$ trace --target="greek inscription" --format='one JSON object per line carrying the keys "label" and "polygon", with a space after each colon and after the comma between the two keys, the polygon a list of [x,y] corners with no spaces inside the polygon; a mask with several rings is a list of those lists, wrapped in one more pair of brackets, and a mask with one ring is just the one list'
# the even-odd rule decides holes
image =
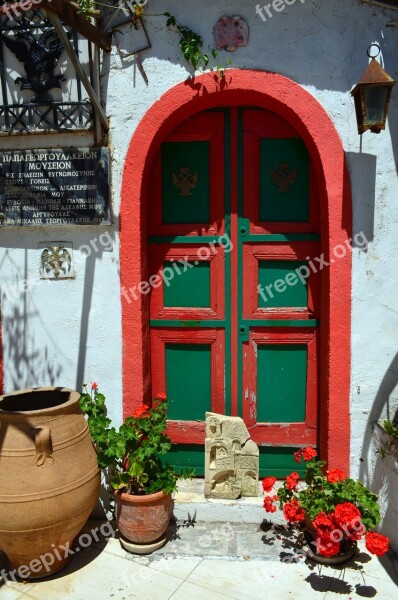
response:
{"label": "greek inscription", "polygon": [[0,212],[4,212],[4,219],[0,222],[0,226],[17,225],[69,225],[109,224],[109,190],[108,171],[109,157],[107,148],[95,148],[93,149],[74,149],[36,150],[5,152],[0,156]]}

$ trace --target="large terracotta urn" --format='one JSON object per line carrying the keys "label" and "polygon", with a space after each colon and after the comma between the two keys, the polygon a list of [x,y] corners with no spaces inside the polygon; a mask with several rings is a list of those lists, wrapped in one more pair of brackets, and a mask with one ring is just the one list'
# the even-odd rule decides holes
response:
{"label": "large terracotta urn", "polygon": [[116,519],[118,528],[121,536],[120,540],[125,549],[138,554],[146,554],[162,546],[166,541],[165,533],[169,524],[173,511],[173,502],[171,494],[166,494],[161,491],[156,493],[145,495],[130,495],[119,491],[115,493],[116,503]]}
{"label": "large terracotta urn", "polygon": [[72,556],[68,549],[88,518],[99,496],[100,476],[95,451],[85,418],[79,407],[80,393],[66,388],[49,387],[23,390],[0,396],[0,547],[8,556],[10,569],[21,569],[20,576],[32,578],[43,577],[55,572],[65,566]]}

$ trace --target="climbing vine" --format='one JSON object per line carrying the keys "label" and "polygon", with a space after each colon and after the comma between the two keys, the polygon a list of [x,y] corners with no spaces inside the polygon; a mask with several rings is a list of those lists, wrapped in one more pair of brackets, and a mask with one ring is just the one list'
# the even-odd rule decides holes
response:
{"label": "climbing vine", "polygon": [[[134,0],[124,0],[122,5],[130,9],[131,14],[137,18],[144,16],[148,17],[159,16],[166,17],[166,25],[169,29],[173,29],[179,34],[179,45],[184,58],[195,70],[199,67],[207,68],[210,61],[210,57],[217,61],[218,56],[218,52],[215,48],[210,47],[208,53],[203,51],[203,41],[202,37],[187,26],[182,24],[174,15],[169,12],[155,14],[145,13],[145,5]],[[119,1],[117,6],[93,1],[95,0],[78,0],[79,10],[80,13],[89,20],[95,12],[96,7],[104,7],[115,10],[121,10],[121,4]],[[231,64],[231,60],[227,59],[225,67],[215,63],[214,68],[219,72],[221,77],[223,77],[225,68]]]}
{"label": "climbing vine", "polygon": [[[202,63],[204,67],[207,67],[209,62],[209,55],[202,52],[203,41],[202,37],[195,33],[188,27],[181,24],[173,15],[168,12],[164,13],[167,18],[166,26],[175,28],[180,36],[179,44],[185,60],[189,63],[196,69],[199,64]],[[210,51],[215,59],[217,56],[217,51],[212,47]]]}
{"label": "climbing vine", "polygon": [[94,0],[78,0],[79,9],[79,13],[83,16],[88,19],[90,19],[93,13],[94,9]]}

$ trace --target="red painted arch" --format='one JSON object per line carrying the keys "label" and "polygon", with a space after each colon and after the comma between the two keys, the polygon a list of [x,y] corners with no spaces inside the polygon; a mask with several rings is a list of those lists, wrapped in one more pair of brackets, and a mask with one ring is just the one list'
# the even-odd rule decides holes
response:
{"label": "red painted arch", "polygon": [[[211,108],[223,106],[256,106],[273,111],[288,121],[305,141],[315,166],[318,178],[321,218],[322,249],[326,261],[334,248],[351,237],[351,199],[348,173],[342,143],[330,118],[316,99],[296,83],[278,74],[260,71],[231,69],[227,71],[224,79],[209,73],[179,84],[168,91],[148,110],[136,130],[129,146],[124,167],[120,217],[122,318],[123,340],[123,416],[129,416],[136,407],[149,400],[150,386],[149,355],[149,310],[147,296],[137,293],[136,301],[124,291],[132,286],[147,279],[146,248],[147,187],[153,160],[162,140],[182,121],[196,113]],[[351,255],[348,249],[345,258],[336,258],[331,268],[324,268],[322,272],[321,325],[320,422],[321,456],[333,466],[338,466],[349,472],[350,428],[349,405],[350,373],[351,279]]]}

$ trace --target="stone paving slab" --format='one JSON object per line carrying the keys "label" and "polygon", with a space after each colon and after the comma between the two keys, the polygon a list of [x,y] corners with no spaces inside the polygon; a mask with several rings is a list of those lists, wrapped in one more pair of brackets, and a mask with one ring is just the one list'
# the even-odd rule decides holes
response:
{"label": "stone paving slab", "polygon": [[[391,552],[381,559],[369,555],[361,543],[357,555],[343,568],[321,567],[308,560],[295,548],[295,532],[287,527],[264,520],[261,524],[227,523],[223,522],[205,523],[185,522],[172,524],[168,530],[169,540],[165,547],[148,556],[131,555],[124,550],[116,537],[109,537],[76,552],[70,564],[58,574],[43,580],[26,582],[0,582],[0,600],[131,600],[222,600],[226,598],[239,600],[273,598],[279,600],[354,600],[365,597],[388,600],[398,597],[398,557]],[[91,531],[99,524],[91,521],[86,526],[85,531]],[[4,558],[0,566],[5,567]]]}
{"label": "stone paving slab", "polygon": [[[220,522],[227,521],[231,523],[261,523],[264,517],[264,510],[263,505],[264,495],[261,484],[259,483],[257,497],[242,497],[235,500],[204,498],[204,480],[199,478],[189,480],[180,480],[178,483],[178,490],[174,495],[174,515],[177,521],[182,521],[194,518],[199,522]],[[283,521],[283,515],[278,509],[272,516],[273,521]],[[278,481],[275,486],[276,490],[282,483]]]}

